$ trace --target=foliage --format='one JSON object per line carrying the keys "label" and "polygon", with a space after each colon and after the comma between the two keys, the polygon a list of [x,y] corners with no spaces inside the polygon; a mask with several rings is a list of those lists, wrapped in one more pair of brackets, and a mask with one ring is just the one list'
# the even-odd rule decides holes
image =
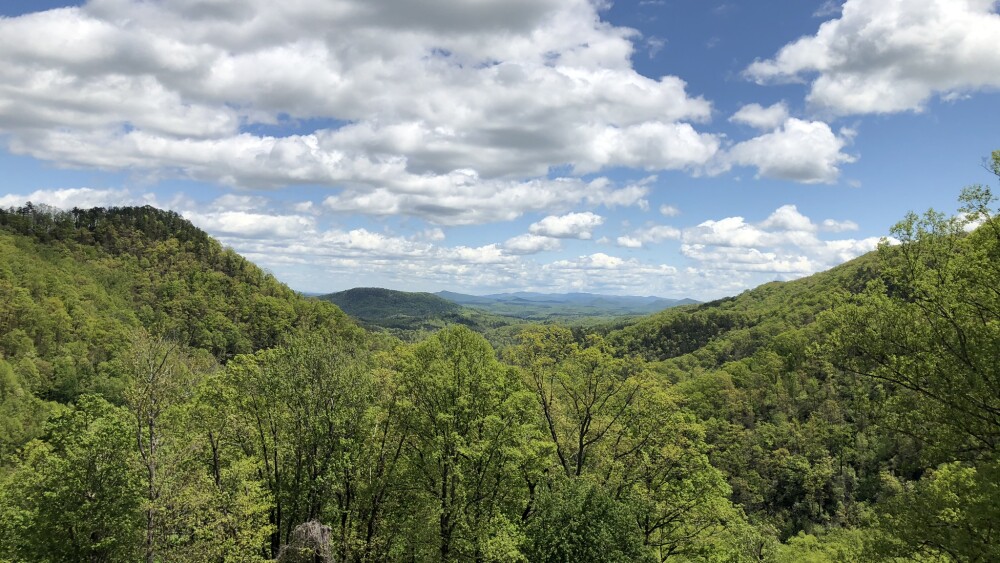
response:
{"label": "foliage", "polygon": [[480,336],[462,326],[442,331],[415,347],[401,371],[401,385],[409,403],[405,417],[411,445],[406,452],[410,477],[417,488],[412,501],[423,507],[416,516],[415,523],[426,519],[427,529],[436,529],[436,534],[411,548],[423,558],[439,558],[443,561],[468,559],[483,560],[504,560],[490,553],[497,535],[509,532],[508,522],[520,516],[522,508],[519,502],[525,485],[520,473],[521,468],[532,463],[530,445],[536,433],[530,424],[531,399],[515,370],[498,362],[490,345]]}
{"label": "foliage", "polygon": [[553,487],[540,496],[536,513],[527,528],[527,544],[524,551],[529,561],[538,562],[605,561],[614,562],[651,561],[653,555],[643,548],[643,538],[634,524],[634,515],[627,504],[616,502],[605,489],[583,480],[571,479],[560,479]]}
{"label": "foliage", "polygon": [[26,561],[115,561],[132,559],[137,555],[141,530],[141,483],[137,469],[138,464],[126,412],[97,397],[83,395],[75,407],[52,419],[47,426],[46,441],[34,440],[25,447],[22,464],[6,477],[0,488],[0,544],[5,547],[3,555]]}
{"label": "foliage", "polygon": [[915,482],[900,482],[899,477],[888,473],[880,521],[885,538],[881,554],[946,556],[963,562],[996,559],[1000,547],[993,531],[997,521],[1000,491],[996,484],[1000,427],[1000,374],[996,362],[1000,351],[1000,266],[1000,224],[990,208],[995,202],[989,189],[976,185],[963,191],[963,217],[949,218],[929,210],[923,217],[911,214],[892,229],[900,246],[879,248],[884,273],[862,293],[824,317],[830,334],[828,353],[834,364],[869,381],[873,390],[886,397],[885,420],[887,429],[916,444],[918,455],[912,465]]}

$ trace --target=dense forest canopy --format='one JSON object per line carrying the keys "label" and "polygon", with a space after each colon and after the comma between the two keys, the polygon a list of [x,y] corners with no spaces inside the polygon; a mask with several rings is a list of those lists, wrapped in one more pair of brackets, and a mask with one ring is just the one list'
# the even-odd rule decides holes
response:
{"label": "dense forest canopy", "polygon": [[[411,342],[363,329],[328,301],[301,297],[176,214],[145,207],[62,211],[35,205],[0,211],[0,561],[851,561],[855,560],[1000,561],[1000,371],[1000,224],[990,189],[978,186],[964,190],[960,216],[909,215],[892,230],[897,243],[827,272],[793,282],[769,284],[725,300],[664,311],[619,328],[571,329],[553,324],[506,327],[500,338],[488,326],[456,322]],[[990,164],[1000,177],[1000,150]]]}

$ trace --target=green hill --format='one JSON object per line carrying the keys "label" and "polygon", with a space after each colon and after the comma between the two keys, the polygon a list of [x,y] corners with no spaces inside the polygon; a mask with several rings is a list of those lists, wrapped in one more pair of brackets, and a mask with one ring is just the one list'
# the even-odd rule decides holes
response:
{"label": "green hill", "polygon": [[405,341],[415,341],[427,336],[432,332],[453,325],[463,325],[486,336],[494,343],[500,342],[498,331],[523,323],[520,319],[496,315],[463,306],[429,293],[398,291],[380,288],[356,288],[345,291],[319,296],[317,299],[333,303],[369,330],[387,332]]}
{"label": "green hill", "polygon": [[354,288],[348,290],[319,296],[320,299],[334,303],[350,316],[363,320],[379,324],[391,319],[424,319],[458,314],[461,309],[459,305],[429,293],[417,292],[405,292],[379,288]]}
{"label": "green hill", "polygon": [[357,331],[348,318],[333,305],[301,297],[261,269],[220,244],[175,213],[144,207],[62,211],[30,204],[18,209],[0,210],[0,376],[0,419],[0,458],[41,430],[39,424],[57,404],[74,401],[81,393],[99,393],[115,397],[121,382],[108,371],[108,362],[125,349],[137,329],[165,335],[223,364],[234,356],[275,346],[285,334],[301,326],[330,331]]}
{"label": "green hill", "polygon": [[858,294],[877,274],[877,256],[871,253],[824,272],[793,281],[767,283],[735,296],[701,304],[672,308],[644,318],[609,335],[609,340],[630,353],[639,354],[648,360],[690,369],[694,367],[713,368],[751,355],[759,349],[772,343],[773,338],[786,331],[803,328],[812,324],[820,313],[828,309],[846,294]]}

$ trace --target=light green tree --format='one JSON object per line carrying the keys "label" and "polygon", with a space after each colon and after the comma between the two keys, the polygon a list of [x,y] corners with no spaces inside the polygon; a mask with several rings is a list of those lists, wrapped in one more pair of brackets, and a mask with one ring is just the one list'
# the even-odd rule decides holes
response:
{"label": "light green tree", "polygon": [[[415,554],[420,558],[441,560],[512,561],[519,559],[517,528],[510,523],[519,521],[527,496],[521,469],[531,464],[532,444],[537,438],[531,417],[532,400],[515,369],[498,363],[494,351],[484,338],[462,326],[441,331],[415,347],[410,358],[401,365],[400,381],[409,402],[406,418],[410,439],[405,453],[410,467],[410,476],[416,489],[413,537]],[[434,531],[421,539],[421,530]]]}
{"label": "light green tree", "polygon": [[51,420],[48,425],[49,439],[44,442],[37,440],[26,445],[23,463],[14,471],[0,479],[0,559],[7,558],[16,561],[85,561],[104,562],[133,560],[141,554],[143,527],[143,490],[129,413],[97,397],[86,395],[80,397],[77,404]]}
{"label": "light green tree", "polygon": [[[882,523],[887,536],[901,540],[888,543],[896,555],[933,552],[961,560],[988,560],[997,556],[995,505],[1000,505],[1000,490],[990,485],[1000,453],[1000,294],[1000,223],[992,210],[995,200],[987,187],[975,186],[962,191],[962,215],[951,219],[931,210],[921,217],[912,213],[892,229],[898,244],[884,244],[879,248],[881,275],[864,292],[826,315],[824,321],[829,336],[827,356],[840,370],[868,378],[875,392],[887,397],[885,426],[918,444],[926,473],[917,483],[885,488]],[[1000,174],[1000,150],[993,153],[993,169]]]}

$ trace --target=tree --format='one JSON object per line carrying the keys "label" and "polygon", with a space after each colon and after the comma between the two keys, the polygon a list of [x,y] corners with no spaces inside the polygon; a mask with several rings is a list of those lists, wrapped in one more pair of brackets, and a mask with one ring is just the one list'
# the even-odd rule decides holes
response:
{"label": "tree", "polygon": [[[467,559],[478,561],[504,561],[516,556],[516,538],[510,537],[510,523],[519,520],[527,496],[519,469],[530,463],[531,447],[535,434],[531,421],[531,398],[515,370],[498,362],[486,339],[461,326],[443,330],[415,347],[411,358],[401,366],[401,384],[410,403],[405,419],[410,437],[406,453],[414,484],[417,488],[414,540],[418,557],[448,561]],[[421,528],[432,523],[430,517],[434,518],[435,533],[430,541],[422,541],[418,535]]]}
{"label": "tree", "polygon": [[560,465],[567,476],[579,476],[599,463],[601,457],[591,452],[605,445],[620,442],[639,413],[639,404],[642,393],[641,363],[635,359],[615,357],[599,337],[592,337],[585,348],[574,342],[570,329],[555,327],[545,327],[521,333],[521,344],[511,353],[513,361],[524,369],[529,383],[534,393]]}
{"label": "tree", "polygon": [[[721,473],[709,464],[703,428],[677,406],[673,394],[651,376],[641,359],[617,357],[616,351],[596,336],[590,336],[581,347],[567,328],[545,327],[522,332],[520,344],[511,352],[511,358],[523,368],[526,380],[533,389],[541,421],[553,446],[562,475],[573,480],[585,480],[604,490],[614,501],[628,507],[633,530],[650,556],[665,559],[679,555],[703,555],[713,542],[709,538],[720,530],[725,520],[741,518],[726,499],[730,492]],[[558,479],[549,481],[547,487],[560,487]]]}
{"label": "tree", "polygon": [[[315,520],[331,527],[337,559],[352,560],[358,551],[367,552],[381,539],[377,537],[396,461],[391,452],[401,447],[395,437],[385,433],[395,431],[395,422],[382,411],[377,401],[383,390],[375,376],[370,352],[364,339],[342,339],[320,332],[301,332],[287,338],[282,346],[250,355],[236,356],[227,366],[225,379],[227,411],[233,422],[228,439],[237,444],[245,455],[257,461],[274,502],[270,512],[272,557],[285,545],[298,525]],[[378,447],[369,442],[377,439]]]}
{"label": "tree", "polygon": [[[170,439],[179,437],[163,427],[164,420],[193,395],[196,377],[192,359],[185,354],[178,343],[159,337],[153,337],[141,329],[136,333],[129,349],[117,359],[118,368],[125,380],[125,401],[132,414],[135,444],[144,469],[146,492],[145,517],[146,521],[145,556],[147,563],[155,562],[158,543],[165,540],[156,534],[164,527],[157,517],[165,510],[160,498],[164,489],[163,481],[171,479],[161,474],[161,470],[168,472],[182,467],[182,460],[175,458],[164,464],[164,446],[171,446]],[[167,453],[177,455],[176,450]]]}
{"label": "tree", "polygon": [[908,413],[897,421],[901,430],[923,436],[930,459],[945,460],[952,458],[971,460],[994,457],[1000,444],[1000,369],[995,359],[1000,355],[1000,224],[988,211],[994,198],[988,189],[976,186],[963,191],[965,217],[947,218],[931,210],[921,217],[911,214],[892,229],[900,245],[881,245],[882,278],[872,283],[864,293],[826,316],[832,363],[846,372],[861,375],[889,386],[894,392],[892,398],[898,412]]}
{"label": "tree", "polygon": [[[998,541],[993,532],[997,516],[991,508],[1000,505],[1000,490],[990,480],[995,479],[1000,443],[1000,266],[1000,222],[991,209],[996,202],[988,188],[976,185],[962,191],[962,216],[949,218],[931,210],[922,216],[910,214],[892,230],[900,244],[880,246],[881,274],[864,292],[826,315],[823,320],[829,334],[827,355],[832,363],[847,373],[863,377],[872,383],[873,392],[888,398],[886,425],[919,445],[924,473],[916,484],[884,487],[883,524],[891,554],[909,556],[928,551],[961,560],[984,560],[996,557]],[[994,170],[1000,174],[1000,151],[993,153]]]}
{"label": "tree", "polygon": [[80,561],[103,562],[133,560],[139,555],[143,528],[141,513],[143,492],[128,412],[96,396],[84,395],[79,398],[77,405],[52,419],[48,425],[48,441],[33,441],[25,447],[24,460],[19,468],[0,480],[0,558],[29,561]]}
{"label": "tree", "polygon": [[582,479],[559,477],[554,484],[540,493],[536,512],[527,525],[524,552],[530,562],[601,561],[611,563],[623,563],[637,561],[653,561],[651,553],[644,547],[643,536],[635,524],[635,514],[630,504],[614,499],[604,488]]}

